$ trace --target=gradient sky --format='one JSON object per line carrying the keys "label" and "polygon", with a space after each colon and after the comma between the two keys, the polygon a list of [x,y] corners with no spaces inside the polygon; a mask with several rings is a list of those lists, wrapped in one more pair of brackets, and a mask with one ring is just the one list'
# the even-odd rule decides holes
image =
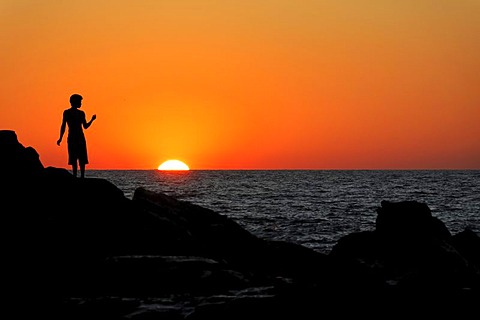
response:
{"label": "gradient sky", "polygon": [[167,159],[178,159],[197,169],[480,169],[480,1],[476,0],[240,0],[236,1],[210,0],[114,0],[48,1],[0,0],[0,129],[15,130],[21,144],[36,148],[43,165],[68,168],[66,144],[57,145],[63,109],[69,108],[69,95],[80,92],[84,98],[82,108],[89,118],[96,113],[97,119],[86,132],[90,162],[86,169],[153,169]]}

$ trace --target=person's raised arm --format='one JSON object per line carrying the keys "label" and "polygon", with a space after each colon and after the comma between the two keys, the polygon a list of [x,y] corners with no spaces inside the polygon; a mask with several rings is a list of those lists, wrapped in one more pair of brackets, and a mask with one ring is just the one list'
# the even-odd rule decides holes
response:
{"label": "person's raised arm", "polygon": [[88,129],[96,118],[96,115],[94,114],[89,122],[85,122],[83,125],[85,129]]}

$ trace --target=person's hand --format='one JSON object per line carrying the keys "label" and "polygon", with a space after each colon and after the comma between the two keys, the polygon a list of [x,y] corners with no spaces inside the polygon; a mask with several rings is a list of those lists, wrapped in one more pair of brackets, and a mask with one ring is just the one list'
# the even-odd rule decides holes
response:
{"label": "person's hand", "polygon": [[57,140],[57,145],[60,146],[62,139],[58,139],[60,140]]}
{"label": "person's hand", "polygon": [[96,119],[96,115],[95,113],[92,117],[92,120],[90,121],[94,121]]}

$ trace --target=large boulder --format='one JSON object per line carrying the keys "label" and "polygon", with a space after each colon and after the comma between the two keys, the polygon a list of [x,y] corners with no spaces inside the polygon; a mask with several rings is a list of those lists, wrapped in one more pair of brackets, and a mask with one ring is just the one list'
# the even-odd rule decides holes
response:
{"label": "large boulder", "polygon": [[350,234],[341,238],[329,253],[333,257],[361,262],[383,277],[386,282],[390,285],[402,288],[406,287],[417,290],[426,290],[434,292],[449,291],[480,290],[480,274],[478,270],[479,236],[470,231],[464,235],[453,237],[443,223],[438,218],[432,217],[430,209],[426,204],[413,201],[390,202],[382,201],[381,206],[377,211],[376,229],[372,231],[364,231]]}

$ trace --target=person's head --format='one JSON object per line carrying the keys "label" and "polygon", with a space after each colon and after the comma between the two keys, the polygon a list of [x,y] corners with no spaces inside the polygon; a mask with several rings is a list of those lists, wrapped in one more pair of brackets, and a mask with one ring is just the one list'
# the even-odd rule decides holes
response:
{"label": "person's head", "polygon": [[76,108],[80,108],[83,97],[81,95],[77,94],[72,94],[70,97],[70,102],[71,106]]}

